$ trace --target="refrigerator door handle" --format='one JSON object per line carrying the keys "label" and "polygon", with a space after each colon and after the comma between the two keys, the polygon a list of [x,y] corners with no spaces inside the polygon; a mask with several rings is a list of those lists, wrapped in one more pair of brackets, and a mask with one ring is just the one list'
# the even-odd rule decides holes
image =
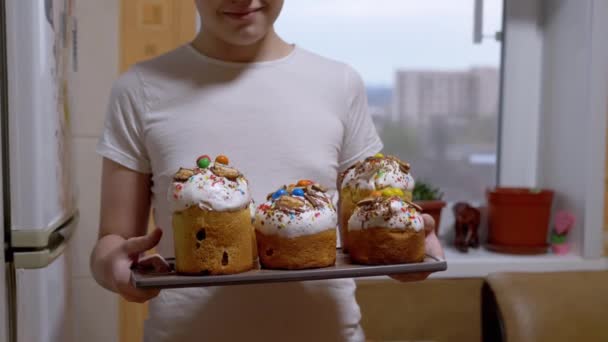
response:
{"label": "refrigerator door handle", "polygon": [[58,230],[69,222],[69,220],[77,215],[78,211],[77,209],[59,219],[54,223],[43,229],[19,229],[11,230],[11,248],[47,248],[51,243],[52,237],[56,234]]}
{"label": "refrigerator door handle", "polygon": [[77,225],[79,216],[77,211],[76,214],[62,226],[55,230],[49,240],[50,242],[47,247],[40,249],[24,251],[20,251],[16,250],[13,255],[13,263],[15,268],[22,269],[31,269],[44,268],[50,264],[65,251],[67,245],[72,237]]}

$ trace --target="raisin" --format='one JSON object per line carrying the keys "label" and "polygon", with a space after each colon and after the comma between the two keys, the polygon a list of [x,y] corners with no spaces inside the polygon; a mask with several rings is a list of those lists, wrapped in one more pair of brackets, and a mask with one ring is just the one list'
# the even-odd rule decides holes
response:
{"label": "raisin", "polygon": [[201,228],[196,234],[196,236],[197,240],[201,241],[205,239],[206,237],[206,233],[204,228]]}
{"label": "raisin", "polygon": [[222,260],[221,262],[223,266],[226,266],[228,264],[229,260],[228,254],[225,250],[223,253]]}

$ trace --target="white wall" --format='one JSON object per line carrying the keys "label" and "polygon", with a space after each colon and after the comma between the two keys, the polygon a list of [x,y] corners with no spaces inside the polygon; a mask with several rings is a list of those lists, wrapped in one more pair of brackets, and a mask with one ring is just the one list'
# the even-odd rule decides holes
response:
{"label": "white wall", "polygon": [[76,169],[76,181],[78,188],[78,205],[81,215],[80,223],[71,245],[73,265],[72,286],[73,290],[74,333],[75,341],[97,342],[118,341],[118,297],[97,285],[90,273],[88,264],[89,256],[96,239],[99,215],[99,204],[101,169],[101,159],[95,152],[95,145],[103,125],[106,105],[113,80],[117,77],[119,68],[119,0],[77,0],[74,5],[78,23],[78,71],[70,90],[74,100],[72,111],[73,138]]}
{"label": "white wall", "polygon": [[572,237],[577,251],[585,257],[597,257],[601,255],[602,242],[601,238],[603,214],[605,141],[607,81],[606,65],[605,32],[595,32],[606,18],[607,7],[603,0],[551,0],[543,2],[543,22],[542,85],[538,181],[540,186],[553,188],[557,192],[556,207],[573,211],[578,219],[577,227]]}

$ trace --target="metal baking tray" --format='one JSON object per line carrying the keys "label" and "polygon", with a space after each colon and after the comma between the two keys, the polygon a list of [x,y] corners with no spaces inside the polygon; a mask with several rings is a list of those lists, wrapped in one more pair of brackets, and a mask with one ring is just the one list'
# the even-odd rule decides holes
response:
{"label": "metal baking tray", "polygon": [[[338,249],[337,253],[336,264],[333,266],[322,268],[299,270],[273,270],[260,268],[258,264],[253,270],[237,274],[223,275],[180,275],[174,272],[160,274],[156,273],[144,273],[134,269],[132,279],[135,286],[139,288],[159,288],[200,287],[280,282],[303,281],[344,278],[368,277],[405,273],[445,271],[447,267],[447,262],[428,255],[423,262],[419,263],[385,265],[373,266],[359,265],[350,263],[349,256]],[[173,259],[168,260],[173,269]]]}

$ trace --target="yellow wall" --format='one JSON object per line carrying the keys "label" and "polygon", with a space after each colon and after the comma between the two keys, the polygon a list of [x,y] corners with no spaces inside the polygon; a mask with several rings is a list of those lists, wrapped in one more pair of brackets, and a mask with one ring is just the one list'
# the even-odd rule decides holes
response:
{"label": "yellow wall", "polygon": [[[192,40],[195,34],[196,18],[196,11],[193,0],[121,0],[120,25],[120,71],[124,73],[132,64],[160,55]],[[121,298],[119,304],[119,311],[120,341],[124,342],[143,341],[143,322],[147,315],[147,305],[127,302]]]}
{"label": "yellow wall", "polygon": [[194,37],[197,14],[193,0],[121,0],[120,52],[120,71],[125,71],[131,64],[160,55],[190,41]]}
{"label": "yellow wall", "polygon": [[[115,79],[119,68],[118,54],[119,0],[78,0],[73,2],[77,19],[78,55],[77,72],[73,73],[69,81],[69,90],[71,119],[74,178],[75,185],[78,189],[76,199],[80,215],[79,222],[65,255],[66,259],[71,261],[69,272],[71,276],[70,293],[71,297],[70,306],[66,313],[72,326],[72,341],[118,341],[118,296],[98,285],[92,276],[89,266],[89,257],[98,237],[102,159],[94,150],[103,129],[110,90]],[[5,1],[0,1],[3,6]]]}

